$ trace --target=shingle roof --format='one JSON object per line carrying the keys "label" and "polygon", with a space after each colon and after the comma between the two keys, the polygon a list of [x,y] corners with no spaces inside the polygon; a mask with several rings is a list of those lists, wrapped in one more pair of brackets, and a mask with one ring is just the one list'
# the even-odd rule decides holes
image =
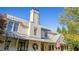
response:
{"label": "shingle roof", "polygon": [[16,32],[6,32],[6,35],[5,36],[7,37],[20,39],[27,40],[33,40],[38,41],[47,42],[56,43],[56,41],[60,39],[60,35],[53,36],[55,37],[51,39],[42,39],[30,36],[24,35],[22,35]]}

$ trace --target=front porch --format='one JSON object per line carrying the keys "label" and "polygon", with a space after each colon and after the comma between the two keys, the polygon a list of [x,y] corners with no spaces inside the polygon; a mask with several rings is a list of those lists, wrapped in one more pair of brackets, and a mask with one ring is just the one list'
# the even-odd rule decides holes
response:
{"label": "front porch", "polygon": [[[55,46],[55,43],[51,42],[53,43],[49,42],[40,41],[36,40],[38,41],[34,40],[30,40],[28,39],[26,40],[22,39],[8,38],[8,39],[3,41],[3,43],[0,43],[0,49],[4,51],[65,51],[70,49],[68,49],[69,47],[63,44],[60,49],[59,47],[58,50]],[[1,48],[1,46],[2,46],[2,47]]]}
{"label": "front porch", "polygon": [[41,39],[34,37],[29,37],[25,35],[18,35],[20,34],[13,32],[15,33],[8,33],[1,38],[0,39],[1,43],[0,41],[0,50],[3,51],[65,51],[72,50],[70,46],[65,44],[61,44],[63,45],[59,48],[56,48],[55,45],[56,43],[52,41],[54,40],[48,39]]}

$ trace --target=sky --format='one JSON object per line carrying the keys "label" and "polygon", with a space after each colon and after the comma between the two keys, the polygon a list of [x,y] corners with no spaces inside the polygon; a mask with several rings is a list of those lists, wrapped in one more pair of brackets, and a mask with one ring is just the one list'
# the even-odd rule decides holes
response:
{"label": "sky", "polygon": [[[57,27],[61,27],[61,25],[59,23],[60,15],[64,13],[64,8],[62,7],[36,7],[36,9],[38,9],[40,13],[40,24],[53,30],[56,31]],[[30,10],[33,8],[31,7],[0,7],[0,13],[4,13],[8,14],[22,18],[28,21],[29,21],[30,15]]]}

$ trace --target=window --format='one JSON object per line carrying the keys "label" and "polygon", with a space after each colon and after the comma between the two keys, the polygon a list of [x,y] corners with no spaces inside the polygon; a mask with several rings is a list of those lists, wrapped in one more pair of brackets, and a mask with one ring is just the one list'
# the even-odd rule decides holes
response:
{"label": "window", "polygon": [[18,29],[18,25],[19,25],[16,21],[14,25],[13,31],[17,31]]}
{"label": "window", "polygon": [[44,39],[48,39],[48,35],[47,31],[42,29],[41,32],[41,38]]}
{"label": "window", "polygon": [[11,32],[12,30],[13,25],[13,21],[9,21],[7,29],[8,32]]}
{"label": "window", "polygon": [[7,28],[8,33],[9,32],[16,31],[18,30],[18,28],[19,23],[18,22],[10,21],[9,22]]}
{"label": "window", "polygon": [[5,40],[5,43],[4,50],[8,50],[10,45],[10,42],[12,41]]}
{"label": "window", "polygon": [[45,38],[48,38],[47,31],[45,31]]}

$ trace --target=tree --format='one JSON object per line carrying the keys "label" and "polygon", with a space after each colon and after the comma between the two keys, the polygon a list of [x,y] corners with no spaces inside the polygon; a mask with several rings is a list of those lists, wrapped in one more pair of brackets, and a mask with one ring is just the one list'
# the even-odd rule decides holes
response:
{"label": "tree", "polygon": [[58,26],[57,31],[59,33],[61,33],[61,30]]}
{"label": "tree", "polygon": [[[76,7],[73,7],[71,8],[72,7],[64,8],[65,11],[65,14],[62,15],[60,16],[60,23],[63,26],[62,28],[62,32],[61,33],[63,34],[64,31],[64,37],[65,37],[65,39],[68,44],[72,44],[74,47],[78,45],[79,42],[79,8]],[[67,29],[69,30],[66,31],[65,28],[63,28],[64,26],[67,26]],[[66,32],[68,32],[66,33]]]}
{"label": "tree", "polygon": [[67,33],[66,28],[64,27],[62,27],[62,31],[60,31],[64,34]]}

